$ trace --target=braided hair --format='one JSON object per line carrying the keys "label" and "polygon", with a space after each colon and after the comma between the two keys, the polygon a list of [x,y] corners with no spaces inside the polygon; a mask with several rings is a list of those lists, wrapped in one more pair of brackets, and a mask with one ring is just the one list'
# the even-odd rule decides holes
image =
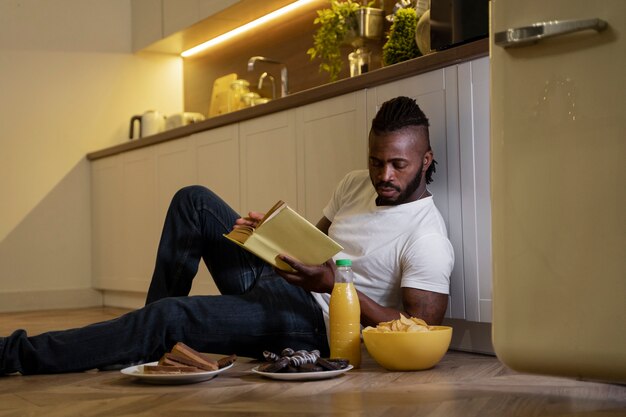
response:
{"label": "braided hair", "polygon": [[[379,135],[396,131],[409,126],[420,127],[424,130],[425,137],[428,142],[428,150],[431,150],[429,138],[429,123],[428,119],[415,100],[408,97],[400,96],[383,103],[372,122],[371,130],[374,134]],[[436,171],[435,166],[437,163],[434,158],[425,175],[426,184],[432,183],[432,176]]]}

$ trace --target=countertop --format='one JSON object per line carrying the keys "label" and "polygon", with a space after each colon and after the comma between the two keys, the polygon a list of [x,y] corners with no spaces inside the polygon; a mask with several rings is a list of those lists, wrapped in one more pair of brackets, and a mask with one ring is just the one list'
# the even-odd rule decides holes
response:
{"label": "countertop", "polygon": [[95,160],[131,150],[153,145],[183,137],[199,132],[277,112],[293,108],[367,88],[457,64],[485,56],[489,54],[489,40],[485,38],[474,42],[430,54],[404,62],[384,67],[356,77],[348,78],[292,94],[288,96],[271,101],[265,104],[210,118],[202,122],[188,125],[143,138],[133,140],[87,154],[87,160]]}

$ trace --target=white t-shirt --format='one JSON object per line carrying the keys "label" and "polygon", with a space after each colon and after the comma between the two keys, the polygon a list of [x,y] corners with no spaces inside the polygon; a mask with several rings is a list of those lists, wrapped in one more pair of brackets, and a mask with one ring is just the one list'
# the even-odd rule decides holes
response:
{"label": "white t-shirt", "polygon": [[[377,195],[366,169],[348,173],[338,185],[330,201],[323,211],[324,216],[332,222],[328,235],[344,247],[333,259],[351,259],[355,280],[355,287],[380,305],[403,310],[401,287],[408,287],[445,294],[449,294],[449,280],[454,262],[454,254],[452,246],[448,239],[444,221],[431,196],[416,201],[395,206],[376,206]],[[323,310],[328,329],[329,294],[312,293]]]}

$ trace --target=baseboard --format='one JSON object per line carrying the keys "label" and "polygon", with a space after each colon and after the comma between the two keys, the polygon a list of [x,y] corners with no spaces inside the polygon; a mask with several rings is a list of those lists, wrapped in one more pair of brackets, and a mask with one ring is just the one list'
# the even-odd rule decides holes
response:
{"label": "baseboard", "polygon": [[145,304],[146,296],[146,292],[134,292],[110,290],[103,290],[103,304],[108,307],[112,307],[132,309],[137,309],[143,307]]}
{"label": "baseboard", "polygon": [[20,291],[0,292],[0,312],[12,312],[76,308],[95,307],[103,305],[103,297],[100,291],[89,288],[83,288],[81,289],[47,290],[27,291]]}
{"label": "baseboard", "polygon": [[454,350],[493,355],[495,354],[492,342],[492,327],[491,323],[482,323],[456,319],[445,319],[443,324],[453,327],[453,334],[450,348]]}

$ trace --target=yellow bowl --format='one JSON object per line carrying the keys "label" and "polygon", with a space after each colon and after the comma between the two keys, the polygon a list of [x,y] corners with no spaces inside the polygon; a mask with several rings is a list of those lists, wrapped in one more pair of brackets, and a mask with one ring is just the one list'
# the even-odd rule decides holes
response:
{"label": "yellow bowl", "polygon": [[373,359],[381,366],[392,371],[408,371],[429,369],[436,365],[446,353],[450,344],[452,335],[452,327],[446,326],[432,326],[429,332],[388,332],[384,333],[370,330],[363,330],[363,339],[368,352]]}

